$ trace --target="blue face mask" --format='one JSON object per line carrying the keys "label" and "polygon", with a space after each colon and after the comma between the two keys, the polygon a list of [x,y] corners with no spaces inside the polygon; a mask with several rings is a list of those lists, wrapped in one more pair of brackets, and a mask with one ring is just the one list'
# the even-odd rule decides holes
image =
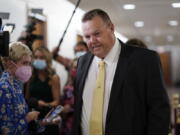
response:
{"label": "blue face mask", "polygon": [[46,68],[47,66],[47,64],[45,60],[44,60],[37,59],[33,61],[33,64],[34,68],[39,69],[37,70],[42,70]]}
{"label": "blue face mask", "polygon": [[83,55],[86,54],[86,51],[80,51],[75,53],[75,57],[78,58]]}

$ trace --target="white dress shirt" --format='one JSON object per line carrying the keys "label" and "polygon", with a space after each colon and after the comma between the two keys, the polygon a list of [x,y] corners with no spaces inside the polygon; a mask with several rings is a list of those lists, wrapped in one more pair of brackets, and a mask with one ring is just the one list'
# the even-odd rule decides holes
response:
{"label": "white dress shirt", "polygon": [[[101,59],[96,56],[95,56],[89,69],[89,70],[85,83],[83,94],[83,98],[82,115],[82,119],[81,123],[82,131],[82,135],[89,135],[89,123],[91,111],[91,107],[93,98],[93,91],[95,90],[96,80],[98,72],[98,64]],[[104,103],[103,122],[103,133],[105,129],[106,116],[108,108],[109,101],[111,90],[112,85],[114,76],[118,61],[121,48],[120,44],[119,46],[119,41],[116,39],[115,43],[113,47],[108,54],[104,59],[104,60],[106,64],[106,71],[105,86],[104,99]]]}

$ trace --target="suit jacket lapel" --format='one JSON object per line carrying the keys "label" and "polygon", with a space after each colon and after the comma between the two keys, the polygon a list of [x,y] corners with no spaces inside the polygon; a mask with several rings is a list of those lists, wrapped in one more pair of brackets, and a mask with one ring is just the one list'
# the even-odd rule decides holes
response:
{"label": "suit jacket lapel", "polygon": [[125,79],[125,73],[126,73],[125,71],[127,67],[127,59],[126,55],[125,51],[126,53],[126,48],[124,44],[120,42],[121,44],[121,50],[118,62],[116,69],[115,74],[113,81],[112,87],[111,90],[110,98],[108,108],[106,120],[106,126],[108,122],[108,121],[110,118],[114,105],[116,102],[118,97],[122,91],[121,87],[124,79]]}
{"label": "suit jacket lapel", "polygon": [[81,97],[81,101],[82,99],[82,95],[84,87],[85,82],[88,72],[90,66],[93,59],[94,55],[90,53],[88,53],[85,57],[84,55],[83,61],[82,59],[81,63],[79,63],[81,66],[80,70],[77,72],[79,72],[79,76],[82,77],[78,79],[79,83],[78,97]]}

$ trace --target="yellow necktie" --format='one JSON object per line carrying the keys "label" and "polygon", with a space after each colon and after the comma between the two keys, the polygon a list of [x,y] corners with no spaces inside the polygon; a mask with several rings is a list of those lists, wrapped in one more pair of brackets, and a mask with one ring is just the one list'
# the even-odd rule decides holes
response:
{"label": "yellow necktie", "polygon": [[93,94],[93,98],[91,111],[90,122],[89,121],[90,127],[90,134],[88,135],[103,135],[103,108],[104,96],[105,80],[105,63],[104,61],[100,61],[99,64],[99,71],[96,82],[96,87]]}

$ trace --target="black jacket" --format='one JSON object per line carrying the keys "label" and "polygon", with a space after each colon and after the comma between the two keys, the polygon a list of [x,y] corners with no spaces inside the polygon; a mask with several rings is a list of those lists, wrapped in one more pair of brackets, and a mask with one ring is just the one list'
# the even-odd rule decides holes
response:
{"label": "black jacket", "polygon": [[[105,131],[105,135],[168,135],[168,133],[170,122],[170,108],[167,94],[165,89],[161,71],[161,66],[159,58],[156,52],[146,49],[129,46],[125,45],[121,42],[121,50],[115,74],[112,86],[108,109],[106,121]],[[75,90],[75,108],[74,121],[72,135],[81,135],[81,122],[82,106],[83,102],[82,97],[85,80],[87,76],[90,65],[94,56],[90,53],[88,53],[80,58],[78,64],[76,83]]]}

